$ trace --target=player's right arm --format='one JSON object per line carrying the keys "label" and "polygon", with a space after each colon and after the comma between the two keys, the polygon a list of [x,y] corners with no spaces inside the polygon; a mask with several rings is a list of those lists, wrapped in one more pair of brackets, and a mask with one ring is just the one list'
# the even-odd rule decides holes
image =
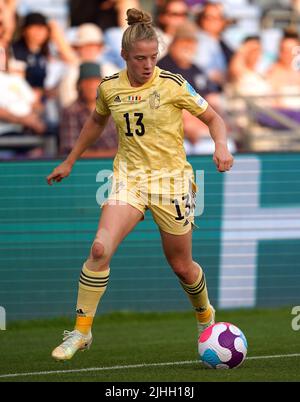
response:
{"label": "player's right arm", "polygon": [[83,127],[79,136],[72,150],[64,162],[63,162],[53,170],[53,171],[47,178],[48,185],[52,185],[52,182],[59,182],[70,174],[73,166],[86,149],[90,147],[99,137],[103,131],[109,117],[109,115],[103,115],[99,114],[95,109],[94,111],[87,120]]}

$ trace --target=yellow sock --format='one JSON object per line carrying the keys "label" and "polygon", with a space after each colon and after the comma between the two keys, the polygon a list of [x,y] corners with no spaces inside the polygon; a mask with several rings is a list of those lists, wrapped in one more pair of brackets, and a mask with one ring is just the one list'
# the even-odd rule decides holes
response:
{"label": "yellow sock", "polygon": [[204,323],[208,322],[211,318],[212,312],[210,308],[210,303],[208,297],[208,293],[206,283],[205,276],[201,267],[199,265],[199,275],[196,281],[192,284],[186,284],[180,281],[181,285],[189,298],[194,308],[196,313],[196,317],[199,322]]}
{"label": "yellow sock", "polygon": [[200,313],[196,311],[196,317],[197,321],[198,321],[203,324],[208,322],[210,321],[212,317],[212,313],[211,308],[208,308],[207,310],[202,313]]}
{"label": "yellow sock", "polygon": [[100,300],[105,292],[109,278],[109,267],[107,270],[98,272],[92,271],[88,269],[87,265],[88,261],[83,266],[80,276],[79,282],[79,286],[76,311],[77,315],[75,329],[83,333],[83,334],[87,334],[90,332],[95,314]]}
{"label": "yellow sock", "polygon": [[86,335],[90,332],[92,325],[94,317],[82,317],[78,315],[77,316],[76,318],[75,329]]}

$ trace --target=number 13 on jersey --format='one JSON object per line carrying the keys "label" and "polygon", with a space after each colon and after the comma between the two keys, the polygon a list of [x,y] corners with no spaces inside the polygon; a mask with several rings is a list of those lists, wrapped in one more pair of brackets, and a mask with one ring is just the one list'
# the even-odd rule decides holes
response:
{"label": "number 13 on jersey", "polygon": [[135,123],[134,127],[131,127],[130,120],[130,114],[128,113],[126,113],[122,116],[125,118],[127,130],[125,133],[125,135],[131,137],[135,134],[139,136],[143,136],[145,133],[145,127],[142,120],[143,120],[143,113],[134,113]]}

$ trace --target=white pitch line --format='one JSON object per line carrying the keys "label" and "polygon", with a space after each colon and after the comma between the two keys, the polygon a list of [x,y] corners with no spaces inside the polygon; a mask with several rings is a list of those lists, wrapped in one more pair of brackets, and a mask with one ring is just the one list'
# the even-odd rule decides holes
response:
{"label": "white pitch line", "polygon": [[259,356],[247,357],[246,360],[251,360],[268,359],[276,358],[293,357],[300,357],[300,353],[296,353],[294,354],[278,355],[261,356]]}
{"label": "white pitch line", "polygon": [[[0,378],[8,378],[30,376],[35,376],[55,374],[81,373],[84,372],[100,371],[117,370],[124,369],[145,368],[149,367],[170,366],[180,365],[191,364],[199,363],[199,360],[193,360],[189,361],[168,362],[158,363],[144,363],[132,365],[119,365],[107,367],[97,367],[78,369],[65,370],[47,371],[34,372],[20,373],[6,374],[0,375]],[[247,357],[246,360],[255,360],[266,359],[281,358],[300,357],[300,353],[293,354],[279,355],[259,356]]]}
{"label": "white pitch line", "polygon": [[121,365],[106,367],[99,367],[79,369],[64,370],[50,371],[39,372],[23,373],[10,374],[0,375],[0,378],[8,378],[22,376],[42,375],[53,374],[61,374],[72,373],[85,372],[98,371],[117,370],[121,369],[142,368],[147,367],[168,366],[173,365],[192,364],[200,361],[180,361],[178,362],[153,363],[144,363],[132,365]]}

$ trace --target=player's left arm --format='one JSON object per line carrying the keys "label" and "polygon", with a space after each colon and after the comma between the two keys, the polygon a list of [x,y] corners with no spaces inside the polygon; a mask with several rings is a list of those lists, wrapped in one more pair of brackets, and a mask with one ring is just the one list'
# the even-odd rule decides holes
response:
{"label": "player's left arm", "polygon": [[197,117],[204,123],[208,126],[210,134],[215,144],[215,151],[213,157],[213,159],[219,172],[224,172],[230,170],[233,164],[233,157],[228,149],[227,142],[226,126],[223,120],[215,111],[209,104],[205,111],[198,116]]}

